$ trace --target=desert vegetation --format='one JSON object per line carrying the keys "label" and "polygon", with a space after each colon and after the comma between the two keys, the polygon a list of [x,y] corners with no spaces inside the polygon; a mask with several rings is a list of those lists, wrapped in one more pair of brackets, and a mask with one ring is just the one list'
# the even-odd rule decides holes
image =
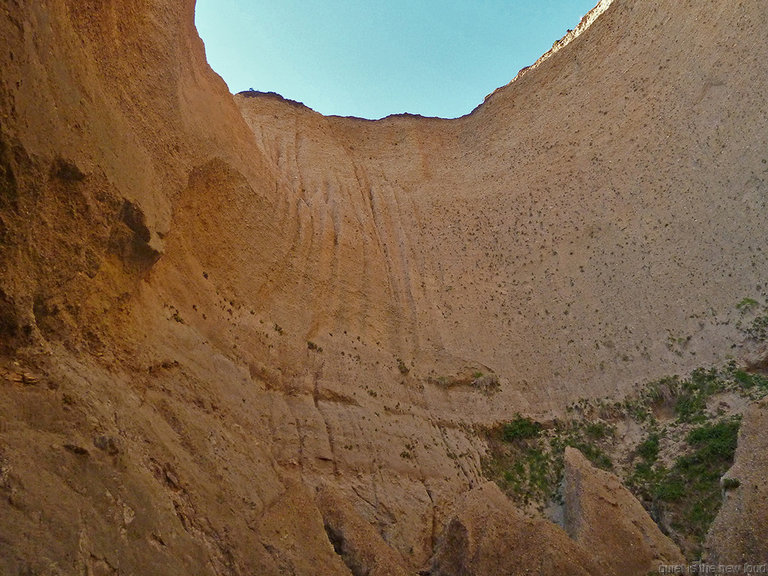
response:
{"label": "desert vegetation", "polygon": [[576,447],[597,467],[614,472],[636,496],[663,530],[671,536],[691,560],[699,558],[704,538],[719,509],[725,492],[740,488],[739,478],[723,477],[733,462],[744,403],[735,399],[753,402],[768,396],[768,376],[748,371],[732,360],[718,367],[698,368],[685,377],[666,377],[638,386],[638,392],[623,401],[603,399],[578,401],[569,406],[568,417],[540,423],[520,415],[485,431],[489,447],[483,470],[501,489],[533,515],[542,515],[562,501],[563,455],[566,446]]}

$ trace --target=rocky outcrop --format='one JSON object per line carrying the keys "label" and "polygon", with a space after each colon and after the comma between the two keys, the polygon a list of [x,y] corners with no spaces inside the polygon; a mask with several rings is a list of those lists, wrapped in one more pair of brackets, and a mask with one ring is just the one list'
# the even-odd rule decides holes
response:
{"label": "rocky outcrop", "polygon": [[356,512],[348,502],[337,494],[333,487],[326,486],[318,490],[316,500],[323,518],[326,533],[335,550],[354,576],[406,576],[415,573],[408,571],[406,562],[398,552],[387,544],[373,526]]}
{"label": "rocky outcrop", "polygon": [[566,447],[565,454],[564,498],[565,502],[565,529],[570,536],[600,564],[600,574],[607,574],[644,576],[649,573],[657,571],[660,565],[678,565],[684,563],[683,555],[671,540],[663,534],[639,502],[619,480],[614,474],[595,468],[576,448]]}
{"label": "rocky outcrop", "polygon": [[[355,570],[351,571],[336,550],[336,543],[328,537],[326,522],[317,507],[308,488],[297,482],[288,481],[284,494],[272,504],[261,519],[258,531],[260,543],[269,554],[279,574],[321,574],[331,576],[356,576]],[[367,524],[363,527],[377,535],[375,531]]]}
{"label": "rocky outcrop", "polygon": [[764,400],[750,407],[743,420],[733,467],[721,479],[724,501],[718,515],[710,528],[705,545],[706,561],[711,564],[738,565],[742,566],[746,564],[759,565],[768,561],[768,524],[765,519],[765,504],[768,499],[768,404]]}
{"label": "rocky outcrop", "polygon": [[753,352],[746,355],[745,356],[744,360],[747,367],[750,371],[768,375],[768,344],[764,344]]}
{"label": "rocky outcrop", "polygon": [[527,518],[505,497],[494,483],[486,483],[470,491],[458,504],[437,547],[429,573],[433,576],[511,576],[531,574],[557,574],[586,576],[601,573],[593,553],[571,540],[561,528],[544,520]]}
{"label": "rocky outcrop", "polygon": [[[466,117],[451,121],[403,116],[376,121],[324,117],[273,96],[233,97],[209,66],[194,26],[194,2],[7,1],[0,8],[0,369],[0,487],[0,573],[35,573],[301,574],[404,565],[411,572],[427,565],[444,530],[462,542],[460,523],[445,529],[456,502],[483,481],[484,438],[476,431],[522,413],[552,418],[574,398],[627,392],[635,382],[714,359],[736,338],[734,296],[759,298],[768,266],[765,183],[767,6],[759,2],[614,0],[591,25]],[[466,543],[478,567],[503,528],[493,516],[495,530]],[[338,489],[340,517],[330,512],[313,490],[329,484]],[[538,551],[536,530],[550,536],[554,528],[524,522],[521,546]],[[362,519],[370,525],[366,544],[347,535]],[[437,565],[449,573],[456,558],[443,546]],[[670,337],[689,336],[684,352],[667,348]],[[491,519],[493,513],[478,501],[469,507]],[[494,386],[474,386],[488,374]]]}

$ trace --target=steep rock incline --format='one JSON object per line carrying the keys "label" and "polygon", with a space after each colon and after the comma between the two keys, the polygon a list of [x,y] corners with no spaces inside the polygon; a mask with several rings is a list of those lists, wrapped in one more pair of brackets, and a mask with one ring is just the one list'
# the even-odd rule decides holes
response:
{"label": "steep rock incline", "polygon": [[436,576],[515,576],[527,574],[563,574],[571,576],[601,573],[601,569],[591,557],[591,553],[569,538],[561,528],[543,520],[524,517],[501,492],[495,484],[487,483],[472,490],[460,501],[437,547],[430,573]]}
{"label": "steep rock incline", "polygon": [[681,564],[685,561],[682,553],[668,537],[664,535],[635,497],[623,486],[614,474],[595,468],[576,448],[566,447],[565,452],[564,499],[565,503],[565,529],[571,537],[601,562],[601,572],[605,574],[644,576],[658,569],[660,565]]}
{"label": "steep rock incline", "polygon": [[[6,2],[0,9],[0,366],[0,572],[221,574],[348,573],[350,557],[418,569],[430,563],[457,497],[481,483],[485,442],[476,430],[522,412],[551,417],[577,396],[627,392],[635,381],[714,359],[734,338],[734,302],[765,290],[767,118],[764,92],[767,8],[759,2],[617,0],[583,33],[462,119],[449,121],[402,116],[375,122],[322,116],[274,97],[233,98],[207,65],[194,26],[194,3],[43,0],[34,3]],[[380,536],[337,553],[326,530],[367,521]],[[328,485],[349,510],[339,517],[330,514],[315,489]],[[689,337],[686,350],[669,350],[667,340]]]}
{"label": "steep rock incline", "polygon": [[[764,521],[765,504],[768,493],[768,483],[765,472],[768,468],[768,430],[766,426],[768,414],[768,403],[762,402],[752,406],[745,416],[739,436],[739,442],[734,465],[722,479],[724,503],[707,536],[706,547],[708,562],[719,564],[758,564],[768,560],[768,524]],[[727,485],[729,479],[732,485]]]}
{"label": "steep rock incline", "polygon": [[[765,106],[758,96],[766,69],[761,49],[747,40],[767,18],[764,9],[754,2],[727,7],[708,3],[639,3],[614,2],[586,33],[490,98],[475,113],[454,122],[398,116],[375,122],[321,116],[273,97],[239,97],[239,103],[265,154],[279,166],[297,206],[310,206],[316,223],[334,222],[340,239],[338,257],[343,258],[345,234],[353,245],[357,229],[375,225],[380,251],[361,245],[360,262],[348,261],[356,277],[383,259],[391,301],[417,329],[408,349],[424,372],[435,367],[417,353],[431,346],[490,367],[545,412],[579,395],[597,395],[624,390],[639,379],[689,367],[718,357],[736,334],[727,328],[739,295],[764,291],[766,230],[761,222],[766,210]],[[689,337],[686,351],[669,350],[669,339]],[[730,40],[711,41],[723,34]]]}

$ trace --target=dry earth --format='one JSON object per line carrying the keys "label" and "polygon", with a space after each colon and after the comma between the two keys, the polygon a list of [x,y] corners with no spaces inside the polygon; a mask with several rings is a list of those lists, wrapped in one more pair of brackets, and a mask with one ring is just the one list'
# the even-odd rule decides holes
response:
{"label": "dry earth", "polygon": [[[486,443],[479,430],[521,413],[551,419],[577,397],[624,396],[639,382],[722,359],[738,342],[736,302],[768,293],[768,106],[766,102],[768,5],[760,1],[615,0],[591,23],[464,118],[449,121],[403,115],[375,121],[324,116],[276,96],[248,93],[233,97],[208,65],[194,25],[194,1],[5,0],[0,7],[0,486],[0,573],[7,574],[485,574],[486,552],[498,547],[516,514],[481,476]],[[562,556],[537,556],[532,573],[559,573],[579,544],[552,524],[522,518],[513,539],[528,551],[554,540]],[[590,549],[568,573],[599,574],[612,556],[644,561],[619,540],[605,550]],[[717,525],[710,541],[719,558],[730,558],[727,538],[738,538],[737,557],[764,554],[764,548]],[[460,568],[449,538],[461,538],[479,564]],[[461,526],[493,521],[480,540],[466,540]],[[758,425],[742,430],[744,446],[762,446]],[[511,556],[500,556],[499,574],[515,573]],[[737,523],[744,509],[729,503],[725,512]]]}

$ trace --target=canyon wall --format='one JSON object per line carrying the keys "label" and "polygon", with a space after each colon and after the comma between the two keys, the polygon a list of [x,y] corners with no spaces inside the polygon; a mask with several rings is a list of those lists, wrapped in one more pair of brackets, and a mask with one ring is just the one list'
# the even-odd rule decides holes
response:
{"label": "canyon wall", "polygon": [[[548,421],[581,397],[622,397],[643,381],[722,359],[738,340],[736,302],[767,295],[768,108],[765,99],[768,9],[760,2],[614,0],[591,25],[463,118],[449,121],[400,115],[378,121],[322,116],[299,104],[256,92],[232,96],[207,63],[194,23],[194,2],[41,0],[32,4],[8,0],[0,17],[0,339],[3,380],[0,407],[1,567],[6,573],[326,574],[414,572],[431,564],[450,519],[468,491],[483,485],[482,460],[487,449],[482,431],[521,412]],[[556,529],[527,526],[533,540]]]}

